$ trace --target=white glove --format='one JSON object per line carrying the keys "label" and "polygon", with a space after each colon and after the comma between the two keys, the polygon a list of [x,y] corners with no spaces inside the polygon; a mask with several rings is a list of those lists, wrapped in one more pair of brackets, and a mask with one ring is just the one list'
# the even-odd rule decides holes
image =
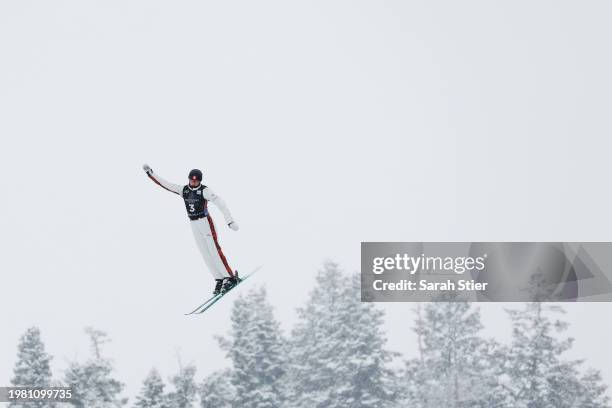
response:
{"label": "white glove", "polygon": [[232,230],[237,231],[239,230],[239,226],[237,222],[233,221],[231,221],[228,225]]}
{"label": "white glove", "polygon": [[147,175],[149,175],[153,173],[153,171],[148,164],[144,164],[143,167],[143,169]]}

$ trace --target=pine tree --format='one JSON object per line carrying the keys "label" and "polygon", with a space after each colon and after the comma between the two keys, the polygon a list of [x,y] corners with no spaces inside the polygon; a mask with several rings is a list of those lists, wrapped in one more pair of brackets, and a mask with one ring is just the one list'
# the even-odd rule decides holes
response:
{"label": "pine tree", "polygon": [[[50,363],[52,357],[46,353],[44,344],[41,339],[40,330],[36,327],[31,327],[21,336],[18,349],[17,361],[15,365],[13,378],[11,380],[12,386],[25,387],[45,387],[52,386]],[[30,407],[43,408],[50,408],[56,405],[49,402],[30,402],[28,403],[10,403],[8,407],[15,408],[26,408]]]}
{"label": "pine tree", "polygon": [[179,360],[179,373],[171,378],[171,382],[175,390],[168,395],[169,404],[169,408],[192,408],[196,399],[197,393],[197,386],[195,380],[196,367],[192,365],[182,366]]}
{"label": "pine tree", "polygon": [[298,408],[338,408],[342,407],[363,408],[392,406],[395,399],[392,383],[394,379],[394,372],[387,366],[395,354],[386,350],[386,339],[382,330],[383,313],[372,304],[360,302],[360,283],[358,275],[348,276],[341,271],[336,263],[327,262],[317,276],[315,286],[305,307],[298,310],[298,322],[292,332],[289,353],[287,388],[291,406]]}
{"label": "pine tree", "polygon": [[152,369],[144,380],[140,395],[136,399],[135,408],[169,408],[167,397],[164,393],[164,389],[165,385],[160,375],[156,369]]}
{"label": "pine tree", "polygon": [[527,303],[523,310],[508,310],[513,327],[513,335],[512,342],[506,353],[506,369],[508,380],[506,387],[509,391],[511,406],[521,408],[575,408],[581,407],[598,408],[608,406],[608,399],[605,394],[606,388],[602,383],[599,373],[593,370],[588,370],[583,374],[581,370],[582,361],[562,361],[562,355],[572,347],[573,339],[556,337],[567,328],[567,324],[560,320],[553,320],[550,315],[564,312],[558,305],[551,305],[538,302]]}
{"label": "pine tree", "polygon": [[415,327],[419,349],[419,356],[407,362],[405,378],[407,384],[404,402],[408,405],[423,408],[444,407],[494,407],[503,405],[503,392],[497,381],[500,370],[498,345],[492,340],[485,340],[479,335],[482,328],[479,311],[469,303],[458,299],[456,294],[452,293],[443,296],[435,302],[417,306],[417,316]]}
{"label": "pine tree", "polygon": [[259,288],[239,297],[234,304],[231,318],[232,324],[228,339],[219,339],[221,347],[225,350],[232,363],[230,381],[233,387],[235,397],[232,402],[232,407],[249,408],[272,408],[283,407],[283,395],[281,378],[284,374],[284,344],[279,324],[274,318],[272,306],[268,303],[265,288]]}
{"label": "pine tree", "polygon": [[384,312],[379,309],[372,303],[360,303],[360,275],[353,274],[348,277],[342,301],[338,310],[340,316],[344,317],[344,322],[340,336],[347,340],[342,347],[343,358],[345,362],[344,369],[349,381],[337,390],[340,400],[346,401],[349,406],[357,408],[382,407],[392,405],[396,397],[393,384],[396,380],[395,373],[387,366],[397,354],[386,350],[386,338],[383,330],[384,318]]}
{"label": "pine tree", "polygon": [[107,333],[89,328],[86,331],[90,338],[92,353],[92,357],[84,363],[72,362],[69,366],[65,374],[64,382],[70,387],[72,387],[76,402],[75,406],[79,408],[116,408],[124,406],[127,402],[127,399],[121,398],[119,395],[123,389],[123,384],[112,377],[113,369],[112,362],[102,356],[101,349],[102,344],[108,341]]}
{"label": "pine tree", "polygon": [[200,401],[201,408],[232,408],[232,402],[236,397],[236,392],[231,382],[232,373],[230,369],[225,370],[217,371],[205,378],[199,389]]}

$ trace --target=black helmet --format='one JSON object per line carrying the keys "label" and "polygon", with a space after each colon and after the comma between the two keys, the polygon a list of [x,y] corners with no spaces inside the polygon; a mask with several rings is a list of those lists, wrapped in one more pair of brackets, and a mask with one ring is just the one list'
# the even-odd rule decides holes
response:
{"label": "black helmet", "polygon": [[189,175],[189,179],[192,180],[197,180],[201,182],[202,180],[202,172],[198,169],[194,169],[190,171]]}

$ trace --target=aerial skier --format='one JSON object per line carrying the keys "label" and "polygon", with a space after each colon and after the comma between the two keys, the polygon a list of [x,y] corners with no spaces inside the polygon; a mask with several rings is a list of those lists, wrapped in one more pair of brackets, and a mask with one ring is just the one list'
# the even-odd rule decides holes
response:
{"label": "aerial skier", "polygon": [[148,177],[163,188],[178,195],[183,198],[194,237],[206,264],[216,281],[213,294],[217,295],[228,291],[240,282],[237,271],[232,270],[220,247],[214,224],[207,207],[208,202],[215,204],[223,214],[226,223],[232,230],[236,231],[240,228],[232,216],[224,201],[208,187],[202,184],[202,172],[196,168],[189,172],[189,183],[182,186],[168,182],[154,173],[146,163],[143,168]]}

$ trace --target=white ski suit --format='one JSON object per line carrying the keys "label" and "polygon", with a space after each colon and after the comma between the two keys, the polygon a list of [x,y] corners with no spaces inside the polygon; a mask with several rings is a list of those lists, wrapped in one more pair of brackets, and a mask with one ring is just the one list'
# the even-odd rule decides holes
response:
{"label": "white ski suit", "polygon": [[160,177],[151,170],[147,175],[155,182],[165,189],[178,195],[183,197],[190,220],[191,228],[199,250],[208,268],[215,279],[222,279],[234,276],[234,272],[230,267],[226,258],[221,250],[213,221],[208,211],[207,203],[212,202],[222,213],[226,222],[232,229],[237,230],[237,225],[233,219],[229,210],[224,201],[209,188],[200,183],[199,187],[193,188],[188,185],[181,186],[167,181]]}

